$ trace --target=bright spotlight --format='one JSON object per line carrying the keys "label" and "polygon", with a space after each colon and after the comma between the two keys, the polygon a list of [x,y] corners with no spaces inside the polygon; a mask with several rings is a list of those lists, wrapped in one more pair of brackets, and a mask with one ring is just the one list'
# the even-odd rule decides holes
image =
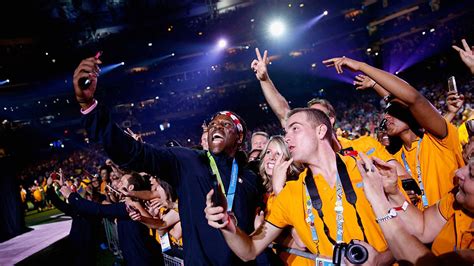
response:
{"label": "bright spotlight", "polygon": [[222,49],[226,48],[228,44],[227,40],[223,39],[220,39],[218,42],[218,47]]}
{"label": "bright spotlight", "polygon": [[0,85],[3,85],[10,82],[10,80],[8,79],[4,80],[0,80]]}
{"label": "bright spotlight", "polygon": [[151,47],[153,45],[150,41],[150,43],[148,43],[148,46]]}
{"label": "bright spotlight", "polygon": [[327,10],[323,12],[323,15],[327,16],[328,15],[328,11]]}
{"label": "bright spotlight", "polygon": [[175,56],[175,53],[171,53],[171,56]]}
{"label": "bright spotlight", "polygon": [[271,23],[269,29],[269,33],[274,37],[278,37],[282,36],[285,31],[285,25],[280,21],[275,21]]}
{"label": "bright spotlight", "polygon": [[121,62],[120,65],[122,65],[122,66],[126,64],[123,62]]}

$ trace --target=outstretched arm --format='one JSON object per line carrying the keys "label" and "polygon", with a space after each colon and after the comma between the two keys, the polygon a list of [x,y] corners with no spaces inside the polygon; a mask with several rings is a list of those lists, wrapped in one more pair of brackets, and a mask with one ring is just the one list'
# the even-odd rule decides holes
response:
{"label": "outstretched arm", "polygon": [[419,124],[426,130],[439,139],[444,139],[447,135],[448,131],[446,122],[433,105],[428,100],[409,84],[396,76],[384,71],[371,66],[365,63],[348,58],[344,57],[340,58],[331,58],[322,62],[328,66],[334,66],[339,74],[343,73],[343,68],[346,68],[352,71],[360,71],[364,73],[376,82],[395,97],[397,98],[407,105],[410,111]]}
{"label": "outstretched arm", "polygon": [[[101,141],[105,150],[114,162],[124,167],[137,171],[142,171],[153,174],[159,174],[164,177],[169,177],[166,181],[172,184],[176,184],[176,167],[177,163],[176,156],[169,149],[161,148],[155,148],[150,145],[139,142],[124,133],[112,120],[108,111],[95,100],[94,95],[96,90],[98,75],[100,71],[98,65],[102,63],[97,57],[92,57],[82,61],[75,70],[73,80],[75,96],[81,107],[81,111],[83,114],[83,126],[87,131],[91,140],[97,141]],[[81,78],[87,78],[92,81],[85,90],[78,85]]]}
{"label": "outstretched arm", "polygon": [[286,114],[291,110],[287,101],[279,92],[271,80],[268,74],[267,66],[268,62],[268,51],[265,49],[263,57],[262,57],[258,48],[255,49],[257,58],[252,61],[251,67],[260,83],[264,97],[274,113],[278,118],[283,127],[285,127]]}

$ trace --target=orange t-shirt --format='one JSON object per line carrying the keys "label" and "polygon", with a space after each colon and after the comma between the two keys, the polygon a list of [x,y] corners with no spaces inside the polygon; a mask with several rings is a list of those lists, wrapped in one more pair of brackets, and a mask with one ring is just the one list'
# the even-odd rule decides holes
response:
{"label": "orange t-shirt", "polygon": [[[453,179],[455,171],[464,165],[459,144],[459,140],[456,128],[451,123],[447,123],[448,135],[443,139],[438,139],[426,131],[420,143],[419,160],[421,171],[421,177],[429,205],[433,205],[454,188],[454,184]],[[417,161],[416,154],[417,154],[418,140],[413,142],[411,148],[407,150],[404,145],[394,156],[400,164],[405,165],[402,159],[402,152],[405,153],[407,163],[411,171],[412,177],[418,182],[418,178],[416,168]]]}
{"label": "orange t-shirt", "polygon": [[[299,180],[292,182],[288,182],[284,188],[276,198],[271,206],[271,210],[267,216],[266,221],[279,228],[283,228],[289,225],[294,227],[303,242],[310,251],[314,254],[318,253],[316,245],[312,238],[311,229],[310,225],[306,221],[308,216],[306,213],[306,191],[304,182],[307,169],[300,174]],[[382,232],[379,226],[376,222],[376,218],[368,201],[365,196],[362,186],[362,178],[359,172],[354,158],[347,156],[341,156],[344,161],[355,192],[357,196],[356,206],[362,222],[369,243],[380,252],[387,250],[387,245]],[[324,220],[328,226],[331,237],[336,240],[336,213],[334,209],[336,201],[336,187],[330,187],[322,175],[315,175],[314,179],[322,201],[322,209],[324,216]],[[349,242],[353,239],[364,239],[363,234],[357,222],[356,211],[352,205],[346,201],[345,195],[342,200],[343,208],[343,242]],[[333,246],[326,235],[323,228],[323,223],[319,217],[317,212],[313,207],[314,224],[319,240],[319,249],[320,255],[331,258],[333,253]]]}
{"label": "orange t-shirt", "polygon": [[440,213],[447,221],[442,229],[435,239],[432,245],[432,251],[436,256],[457,250],[466,249],[474,249],[474,243],[473,239],[474,229],[470,227],[474,221],[474,219],[466,214],[455,202],[455,194],[452,192],[448,192],[438,203],[438,209]]}

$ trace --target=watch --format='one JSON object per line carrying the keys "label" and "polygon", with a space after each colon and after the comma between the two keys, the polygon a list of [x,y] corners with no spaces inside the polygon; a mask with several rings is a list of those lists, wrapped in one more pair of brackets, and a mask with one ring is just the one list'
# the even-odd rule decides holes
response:
{"label": "watch", "polygon": [[387,221],[396,217],[397,216],[397,212],[395,208],[391,208],[386,215],[382,216],[383,217],[376,218],[377,223],[379,223]]}

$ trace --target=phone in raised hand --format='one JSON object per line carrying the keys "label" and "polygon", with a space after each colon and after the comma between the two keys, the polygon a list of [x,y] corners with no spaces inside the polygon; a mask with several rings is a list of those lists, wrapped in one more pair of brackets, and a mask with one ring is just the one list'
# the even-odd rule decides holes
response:
{"label": "phone in raised hand", "polygon": [[[84,90],[88,89],[90,84],[91,84],[91,80],[86,78],[83,78],[79,79],[79,87],[83,90]],[[98,51],[94,57],[96,60],[100,58],[100,57],[103,53],[103,51]]]}
{"label": "phone in raised hand", "polygon": [[111,191],[119,195],[123,195],[123,193],[115,189],[111,186],[107,184],[106,187]]}
{"label": "phone in raised hand", "polygon": [[450,92],[453,91],[457,93],[458,92],[455,78],[456,77],[452,76],[448,78],[448,89]]}

